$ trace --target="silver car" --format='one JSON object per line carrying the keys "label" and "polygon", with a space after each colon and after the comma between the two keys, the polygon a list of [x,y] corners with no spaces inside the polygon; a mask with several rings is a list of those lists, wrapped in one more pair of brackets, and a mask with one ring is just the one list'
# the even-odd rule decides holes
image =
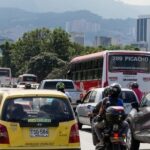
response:
{"label": "silver car", "polygon": [[[82,100],[80,104],[79,103],[76,109],[76,114],[79,127],[80,130],[82,127],[82,125],[87,125],[91,126],[91,120],[89,116],[88,115],[91,111],[92,113],[93,108],[95,107],[97,103],[103,99],[103,94],[104,88],[97,88],[89,90]],[[119,97],[123,99],[124,103],[124,106],[126,114],[128,114],[131,110],[132,108],[131,103],[134,102],[138,102],[138,99],[135,93],[130,89],[128,89],[122,88],[122,89],[121,93]]]}

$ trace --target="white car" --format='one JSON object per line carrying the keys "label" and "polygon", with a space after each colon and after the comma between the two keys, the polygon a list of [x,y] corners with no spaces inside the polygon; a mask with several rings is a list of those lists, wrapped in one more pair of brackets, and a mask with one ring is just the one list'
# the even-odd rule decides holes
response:
{"label": "white car", "polygon": [[[79,103],[76,109],[77,121],[78,121],[79,129],[83,128],[82,127],[82,125],[87,125],[91,126],[91,120],[89,116],[88,115],[90,111],[91,113],[94,107],[95,107],[97,103],[103,99],[103,94],[104,88],[97,88],[89,90],[82,100],[80,105]],[[138,100],[136,94],[130,89],[128,89],[122,88],[121,94],[120,95],[120,99],[121,97],[124,101],[124,106],[126,114],[128,114],[131,110],[132,108],[131,103],[137,101],[138,103]]]}
{"label": "white car", "polygon": [[73,109],[75,110],[77,105],[77,101],[79,101],[80,100],[82,95],[82,91],[79,89],[78,89],[73,80],[63,79],[46,79],[42,81],[39,86],[38,89],[47,89],[56,90],[56,84],[59,82],[63,82],[65,86],[65,92],[67,92],[66,95],[68,92],[68,96],[71,102]]}

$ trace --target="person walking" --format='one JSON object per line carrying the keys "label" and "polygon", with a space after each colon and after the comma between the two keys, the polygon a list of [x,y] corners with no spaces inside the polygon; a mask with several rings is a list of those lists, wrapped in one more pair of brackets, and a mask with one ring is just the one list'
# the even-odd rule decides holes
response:
{"label": "person walking", "polygon": [[131,85],[131,89],[134,91],[138,98],[139,104],[141,102],[143,95],[142,91],[139,89],[139,86],[137,82],[133,82]]}

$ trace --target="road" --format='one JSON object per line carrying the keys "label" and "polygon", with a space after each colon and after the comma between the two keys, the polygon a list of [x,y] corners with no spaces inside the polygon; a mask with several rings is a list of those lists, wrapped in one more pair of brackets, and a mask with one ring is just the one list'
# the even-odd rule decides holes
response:
{"label": "road", "polygon": [[[95,146],[94,148],[92,141],[91,128],[87,126],[83,126],[83,129],[79,131],[80,135],[81,149],[82,150],[95,150]],[[140,146],[140,150],[150,150],[150,144],[141,144]]]}

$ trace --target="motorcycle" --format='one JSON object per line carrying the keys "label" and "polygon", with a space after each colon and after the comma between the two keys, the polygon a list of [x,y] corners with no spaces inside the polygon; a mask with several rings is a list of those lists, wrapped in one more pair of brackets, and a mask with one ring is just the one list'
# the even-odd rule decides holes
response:
{"label": "motorcycle", "polygon": [[103,127],[102,134],[104,145],[103,147],[96,146],[96,150],[127,150],[126,141],[126,130],[127,126],[126,126],[124,121],[126,117],[126,115],[123,107],[117,106],[111,106],[106,109],[105,118],[106,119],[102,121]]}

